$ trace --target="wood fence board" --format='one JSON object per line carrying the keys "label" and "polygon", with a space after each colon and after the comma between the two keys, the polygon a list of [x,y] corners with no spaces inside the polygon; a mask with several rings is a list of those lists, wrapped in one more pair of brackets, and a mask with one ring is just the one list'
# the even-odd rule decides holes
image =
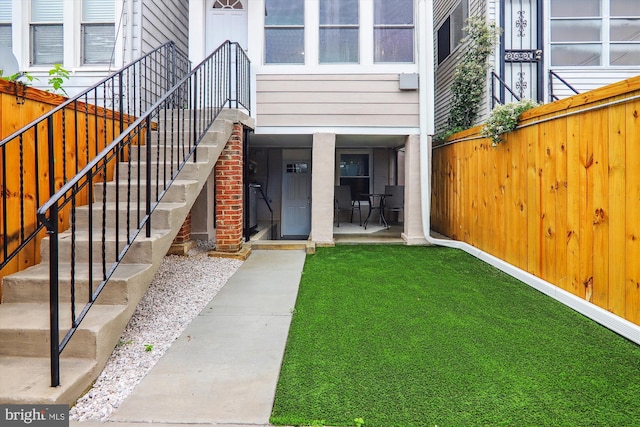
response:
{"label": "wood fence board", "polygon": [[527,147],[527,162],[528,167],[527,176],[527,183],[526,187],[527,191],[528,209],[528,236],[527,240],[528,244],[528,272],[539,277],[541,276],[541,241],[542,237],[541,230],[541,165],[540,152],[538,142],[538,130],[533,127],[523,129],[523,139],[526,143]]}
{"label": "wood fence board", "polygon": [[600,307],[608,308],[609,280],[609,266],[608,262],[609,252],[609,190],[608,143],[607,139],[609,135],[606,108],[592,112],[589,125],[584,129],[592,134],[594,159],[591,169],[593,173],[593,207],[592,211],[593,235],[593,302]]}
{"label": "wood fence board", "polygon": [[493,175],[495,178],[495,183],[493,187],[495,228],[493,237],[494,243],[494,255],[500,258],[504,259],[505,255],[506,241],[508,233],[506,227],[506,201],[505,197],[507,174],[507,149],[506,144],[490,148],[495,153],[490,153],[490,158],[494,158],[497,160],[493,164]]}
{"label": "wood fence board", "polygon": [[567,187],[567,119],[559,119],[551,122],[551,134],[554,138],[555,154],[555,233],[554,237],[556,246],[555,251],[555,272],[557,285],[562,289],[569,290],[567,271],[567,200],[568,196]]}
{"label": "wood fence board", "polygon": [[552,122],[545,122],[539,126],[539,136],[538,153],[541,159],[540,182],[540,208],[541,260],[541,269],[540,273],[542,278],[552,283],[557,282],[556,269],[556,190],[557,186],[556,171],[556,139],[554,134],[555,128]]}
{"label": "wood fence board", "polygon": [[625,286],[625,319],[640,325],[640,142],[640,102],[635,101],[626,105],[626,149],[625,172],[626,214],[626,230],[625,237],[626,241]]}
{"label": "wood fence board", "polygon": [[585,288],[582,283],[580,266],[581,218],[580,210],[581,196],[581,179],[584,169],[581,165],[580,155],[579,120],[567,120],[567,126],[566,134],[567,140],[566,144],[567,174],[567,206],[566,221],[567,279],[566,290],[582,298],[585,296]]}
{"label": "wood fence board", "polygon": [[519,252],[520,240],[519,236],[515,235],[517,229],[518,213],[518,191],[520,180],[518,174],[518,162],[520,141],[515,141],[515,143],[504,145],[505,165],[504,194],[505,204],[505,234],[515,233],[508,236],[500,236],[500,238],[507,237],[505,240],[503,259],[511,264],[520,267]]}
{"label": "wood fence board", "polygon": [[[591,129],[589,124],[590,118],[589,114],[584,113],[578,115],[579,126],[578,133],[580,152],[580,163],[581,167],[579,188],[580,200],[580,281],[584,287],[584,298],[588,301],[592,302],[593,292],[593,198],[592,194],[593,188],[593,170],[592,165],[594,161],[592,138],[590,134]],[[585,132],[585,127],[589,128],[589,132]]]}
{"label": "wood fence board", "polygon": [[609,254],[605,260],[608,264],[608,310],[624,318],[625,312],[625,270],[619,266],[626,264],[626,253],[625,246],[626,234],[625,165],[626,113],[624,104],[612,107],[607,111],[608,115],[607,119],[609,123],[608,142],[608,203],[609,207],[608,224],[609,229],[608,242]]}

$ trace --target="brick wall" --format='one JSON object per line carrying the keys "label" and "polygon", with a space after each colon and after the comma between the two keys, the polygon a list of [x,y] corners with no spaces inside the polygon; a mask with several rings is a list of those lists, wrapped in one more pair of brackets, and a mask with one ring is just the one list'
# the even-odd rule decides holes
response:
{"label": "brick wall", "polygon": [[216,251],[227,252],[236,252],[241,249],[243,236],[243,126],[235,123],[231,136],[219,157],[215,167],[216,228]]}
{"label": "brick wall", "polygon": [[173,244],[183,244],[191,240],[191,210],[187,216],[181,228],[178,233],[174,239]]}

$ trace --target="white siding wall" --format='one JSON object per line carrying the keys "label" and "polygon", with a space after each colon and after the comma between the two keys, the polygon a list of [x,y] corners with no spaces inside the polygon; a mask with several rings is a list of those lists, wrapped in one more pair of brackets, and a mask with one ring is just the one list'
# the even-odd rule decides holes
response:
{"label": "white siding wall", "polygon": [[419,106],[418,91],[399,91],[399,74],[335,75],[309,75],[272,74],[256,76],[256,120],[259,127],[344,127],[355,127],[364,126],[373,128],[388,127],[419,127]]}
{"label": "white siding wall", "polygon": [[142,11],[142,51],[146,53],[168,41],[174,41],[179,49],[185,53],[188,53],[189,41],[189,3],[185,0],[144,0]]}
{"label": "white siding wall", "polygon": [[[604,73],[602,69],[582,69],[553,67],[553,71],[566,81],[580,93],[582,93],[599,88],[603,86],[640,75],[640,70],[626,69],[608,69]],[[558,79],[553,78],[554,88],[554,94],[562,99],[562,98],[574,95],[572,91]],[[547,94],[547,100],[549,100],[549,94]]]}

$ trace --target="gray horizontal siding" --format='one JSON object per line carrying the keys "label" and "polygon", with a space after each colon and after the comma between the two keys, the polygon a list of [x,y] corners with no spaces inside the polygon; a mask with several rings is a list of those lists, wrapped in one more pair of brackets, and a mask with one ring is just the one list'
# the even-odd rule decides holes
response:
{"label": "gray horizontal siding", "polygon": [[256,85],[256,116],[258,126],[277,127],[294,126],[298,127],[313,126],[380,127],[419,127],[419,104],[418,91],[399,91],[398,74],[382,74],[380,75],[258,75]]}
{"label": "gray horizontal siding", "polygon": [[186,53],[188,52],[189,38],[188,0],[143,0],[142,25],[142,47],[144,54],[168,41],[174,41],[179,49]]}

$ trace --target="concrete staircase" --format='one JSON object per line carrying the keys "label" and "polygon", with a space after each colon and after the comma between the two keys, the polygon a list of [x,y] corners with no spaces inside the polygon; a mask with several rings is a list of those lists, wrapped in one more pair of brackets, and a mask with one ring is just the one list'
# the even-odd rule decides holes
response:
{"label": "concrete staircase", "polygon": [[[49,270],[48,261],[49,241],[45,238],[41,243],[42,263],[4,278],[0,314],[0,404],[71,404],[89,388],[102,370],[141,298],[142,298],[204,184],[211,173],[220,154],[231,134],[234,122],[253,127],[252,119],[238,110],[224,110],[198,146],[197,162],[188,162],[168,191],[152,216],[153,231],[149,239],[143,233],[138,237],[98,299],[61,355],[60,368],[60,386],[50,388],[49,330]],[[60,305],[61,309],[60,326],[61,338],[69,327],[68,314],[70,310],[69,274],[70,266],[60,265]],[[102,212],[101,185],[95,187],[96,206],[79,209],[76,220],[77,230],[88,229],[88,208]],[[107,228],[115,226],[115,217],[121,215],[120,226],[125,224],[123,210],[107,197]],[[88,266],[77,265],[86,270],[84,283],[76,283],[77,301],[87,302]],[[83,233],[77,233],[76,256],[87,259],[87,240]],[[59,236],[61,259],[70,251],[69,234],[64,232]],[[107,241],[107,251],[115,252],[115,242]],[[126,168],[120,168],[120,174],[127,174]],[[95,266],[94,271],[101,271],[102,266]],[[78,304],[77,312],[83,308]]]}

